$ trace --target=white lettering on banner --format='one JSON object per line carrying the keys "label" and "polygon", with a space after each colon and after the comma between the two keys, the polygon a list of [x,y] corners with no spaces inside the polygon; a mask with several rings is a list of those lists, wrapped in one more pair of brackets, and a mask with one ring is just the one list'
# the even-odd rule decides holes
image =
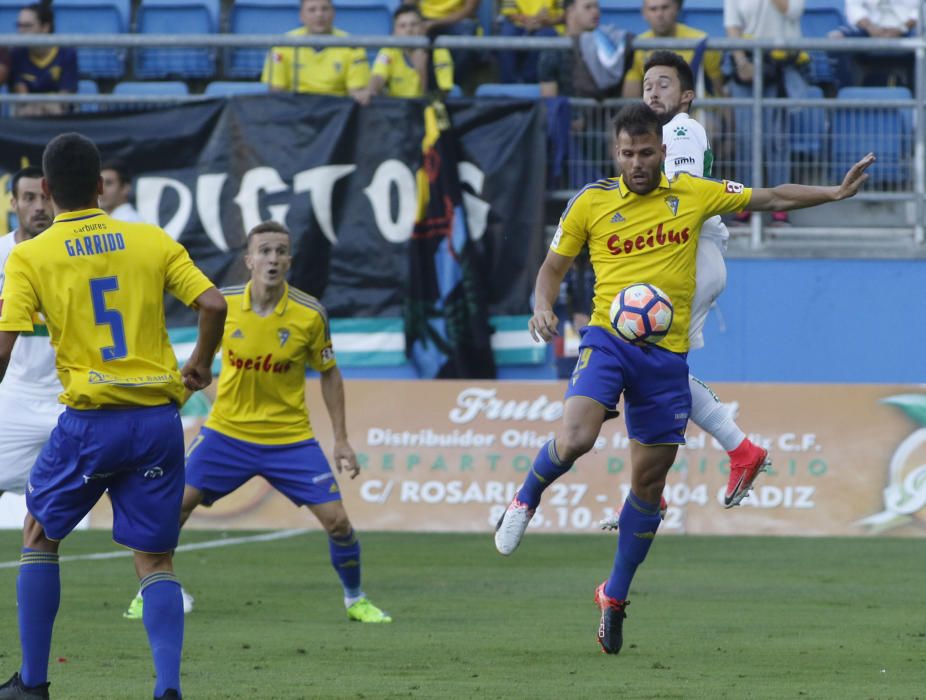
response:
{"label": "white lettering on banner", "polygon": [[[418,206],[417,186],[414,172],[404,162],[390,158],[378,166],[371,181],[363,191],[369,201],[377,229],[384,239],[393,243],[402,243],[410,238]],[[189,187],[178,179],[159,176],[141,176],[136,183],[137,206],[142,220],[161,226],[176,241],[190,223],[194,205],[194,197]],[[324,236],[333,244],[337,244],[332,207],[335,184],[358,169],[354,163],[320,166],[295,173],[290,197],[308,192],[312,211]],[[263,195],[275,195],[277,200],[291,189],[272,166],[259,166],[243,172],[238,192],[233,200],[240,210],[244,231],[248,230],[264,220],[262,201]],[[195,204],[197,215],[209,239],[223,252],[230,249],[222,226],[221,197],[229,173],[208,173],[197,176]],[[490,205],[481,198],[485,175],[475,164],[462,161],[458,167],[463,193],[463,202],[471,238],[478,241],[486,231]],[[292,202],[286,200],[266,206],[269,217],[285,224]],[[161,221],[161,203],[169,191],[175,193],[178,203],[166,222]],[[394,218],[391,192],[394,185],[397,193],[397,210]]]}
{"label": "white lettering on banner", "polygon": [[[815,487],[809,486],[760,486],[751,491],[742,501],[740,505],[766,509],[771,508],[810,509],[817,507],[814,501]],[[717,502],[723,504],[724,500],[725,487],[721,487],[717,493]]]}
{"label": "white lettering on banner", "polygon": [[494,445],[495,435],[483,433],[476,433],[471,429],[464,431],[455,430],[451,433],[437,433],[430,429],[426,429],[414,432],[410,431],[395,431],[388,429],[374,427],[367,430],[367,446],[420,447],[488,447]]}
{"label": "white lettering on banner", "polygon": [[[162,227],[174,240],[178,240],[188,223],[192,211],[193,197],[189,188],[180,181],[172,178],[152,176],[139,178],[136,185],[136,201],[140,217],[143,221],[153,223]],[[178,198],[177,210],[165,224],[160,221],[160,207],[162,198],[168,189],[173,190]]]}
{"label": "white lettering on banner", "polygon": [[[268,166],[262,166],[247,171],[242,178],[238,193],[234,199],[241,212],[243,228],[245,232],[249,231],[264,220],[261,214],[261,193],[272,195],[288,191],[288,187],[282,180],[276,169]],[[268,206],[269,218],[279,222],[285,222],[289,207],[288,203]]]}
{"label": "white lettering on banner", "polygon": [[488,217],[491,207],[488,203],[466,190],[467,185],[474,191],[475,195],[481,195],[485,176],[483,172],[473,164],[468,162],[460,162],[458,166],[459,177],[463,186],[463,201],[470,236],[472,240],[476,241],[480,240],[486,231]]}
{"label": "white lettering on banner", "polygon": [[456,480],[446,482],[433,480],[424,482],[412,481],[402,481],[400,488],[400,503],[414,503],[458,505],[473,503],[502,505],[509,503],[517,491],[519,484],[512,482],[489,481],[484,483],[472,482],[466,483]]}
{"label": "white lettering on banner", "polygon": [[[373,209],[375,222],[384,238],[391,243],[403,243],[410,239],[414,226],[417,210],[417,189],[414,175],[403,162],[390,158],[379,165],[370,184],[363,190]],[[394,185],[396,190],[398,205],[396,219],[392,217],[391,193]]]}
{"label": "white lettering on banner", "polygon": [[563,401],[549,401],[545,394],[531,401],[505,401],[496,398],[496,390],[477,387],[472,387],[462,390],[457,398],[457,407],[448,412],[450,420],[455,423],[469,423],[481,414],[488,420],[517,420],[554,422],[560,419],[563,413]]}
{"label": "white lettering on banner", "polygon": [[222,226],[219,202],[222,188],[227,177],[226,173],[201,175],[197,180],[196,198],[198,215],[201,223],[207,235],[217,247],[226,253],[229,249]]}
{"label": "white lettering on banner", "polygon": [[543,434],[539,434],[533,431],[522,431],[510,429],[503,432],[501,436],[501,442],[504,447],[511,448],[529,448],[538,449],[554,438],[555,433],[551,432]]}

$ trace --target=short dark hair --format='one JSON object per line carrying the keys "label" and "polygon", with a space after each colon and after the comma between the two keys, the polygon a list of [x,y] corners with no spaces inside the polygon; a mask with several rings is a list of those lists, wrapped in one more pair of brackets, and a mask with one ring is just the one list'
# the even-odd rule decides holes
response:
{"label": "short dark hair", "polygon": [[641,102],[624,106],[613,120],[613,133],[617,136],[624,132],[631,136],[641,136],[647,134],[657,134],[661,143],[662,135],[662,125],[658,115],[648,106]]}
{"label": "short dark hair", "polygon": [[51,34],[55,32],[54,17],[54,13],[50,1],[45,2],[37,2],[26,5],[21,9],[29,10],[35,14],[39,23],[49,25]]}
{"label": "short dark hair", "polygon": [[393,13],[392,18],[394,23],[402,14],[415,13],[419,18],[423,18],[422,12],[418,6],[410,3],[406,3],[404,4],[400,4]]}
{"label": "short dark hair", "polygon": [[692,69],[686,60],[676,52],[665,50],[658,50],[651,53],[645,62],[644,67],[644,74],[653,67],[662,66],[676,69],[682,91],[694,90],[694,77]]}
{"label": "short dark hair", "polygon": [[98,194],[101,166],[100,154],[96,146],[91,140],[76,132],[60,134],[49,142],[44,151],[42,161],[44,174],[52,200],[62,209],[77,209],[94,205]]}
{"label": "short dark hair", "polygon": [[119,176],[120,183],[124,185],[131,182],[131,174],[127,165],[122,159],[110,159],[103,162],[101,166],[101,171],[106,170],[112,170]]}
{"label": "short dark hair", "polygon": [[12,178],[11,185],[11,193],[14,198],[18,198],[18,185],[21,179],[40,179],[43,177],[43,173],[42,169],[36,166],[26,166],[15,173]]}
{"label": "short dark hair", "polygon": [[257,235],[271,233],[280,233],[285,235],[291,237],[290,231],[282,224],[273,220],[267,220],[256,225],[247,233],[247,246],[249,247],[252,239]]}

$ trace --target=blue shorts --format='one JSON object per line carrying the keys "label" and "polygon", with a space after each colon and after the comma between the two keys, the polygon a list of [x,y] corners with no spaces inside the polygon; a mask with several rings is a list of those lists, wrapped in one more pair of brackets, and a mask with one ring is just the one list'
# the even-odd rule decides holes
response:
{"label": "blue shorts", "polygon": [[60,540],[66,537],[108,489],[113,509],[113,540],[136,551],[159,553],[171,551],[178,543],[180,510],[183,493],[183,431],[178,408],[172,404],[162,406],[130,408],[114,410],[78,410],[68,407],[60,418],[30,472],[26,498],[28,510],[41,525],[49,539]]}
{"label": "blue shorts", "polygon": [[337,482],[329,464],[317,441],[313,439],[287,444],[269,445],[240,440],[204,427],[193,441],[187,451],[186,484],[203,492],[203,503],[207,506],[235,490],[255,476],[261,476],[298,506],[319,504],[339,500],[341,496]]}
{"label": "blue shorts", "polygon": [[599,402],[609,410],[615,410],[622,392],[625,400],[625,419],[629,438],[647,445],[685,443],[685,431],[691,407],[691,397],[688,380],[689,370],[685,355],[656,346],[642,347],[628,343],[598,327],[591,326],[584,329],[579,349],[579,358],[570,378],[566,396],[584,396]]}

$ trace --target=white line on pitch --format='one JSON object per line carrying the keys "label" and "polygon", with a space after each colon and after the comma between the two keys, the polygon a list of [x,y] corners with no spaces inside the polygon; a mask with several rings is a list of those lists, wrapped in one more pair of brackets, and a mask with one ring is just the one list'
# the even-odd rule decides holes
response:
{"label": "white line on pitch", "polygon": [[[258,542],[265,542],[294,537],[310,531],[301,527],[300,529],[289,529],[257,535],[241,537],[226,538],[182,545],[178,546],[175,551],[180,552],[200,550]],[[91,560],[99,560],[130,557],[134,554],[131,550],[120,550],[110,552],[60,556],[60,562]],[[0,569],[6,569],[19,566],[20,561],[14,561],[0,562]]]}

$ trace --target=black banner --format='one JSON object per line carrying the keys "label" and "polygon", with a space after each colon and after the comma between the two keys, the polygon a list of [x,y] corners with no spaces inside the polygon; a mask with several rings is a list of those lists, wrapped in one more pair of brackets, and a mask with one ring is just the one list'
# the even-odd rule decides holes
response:
{"label": "black banner", "polygon": [[[246,230],[268,217],[285,222],[294,235],[294,262],[290,283],[320,298],[333,317],[401,316],[408,282],[408,247],[417,214],[416,173],[421,164],[424,101],[380,99],[363,108],[350,99],[304,95],[259,95],[204,102],[144,112],[83,114],[60,118],[4,120],[0,136],[0,174],[13,172],[25,162],[39,164],[45,143],[60,132],[77,131],[96,141],[105,158],[122,158],[133,171],[137,207],[144,220],[159,224],[188,248],[195,261],[219,286],[241,282],[247,277],[242,260]],[[448,105],[461,146],[460,175],[469,230],[486,252],[489,313],[494,314],[527,314],[534,273],[543,254],[542,212],[544,195],[545,152],[543,107],[533,102],[457,100]],[[187,324],[192,317],[173,305],[169,311],[172,324]]]}

